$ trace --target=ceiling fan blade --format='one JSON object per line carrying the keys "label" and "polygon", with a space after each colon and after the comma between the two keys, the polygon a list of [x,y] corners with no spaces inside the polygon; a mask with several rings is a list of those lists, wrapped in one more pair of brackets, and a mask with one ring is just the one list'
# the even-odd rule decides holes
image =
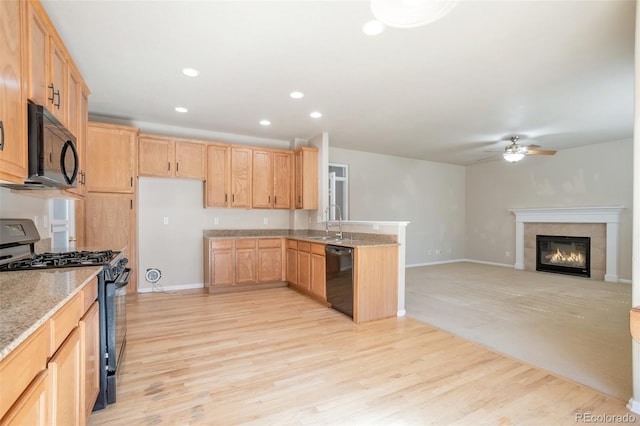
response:
{"label": "ceiling fan blade", "polygon": [[555,155],[557,151],[553,150],[527,150],[526,154],[529,155]]}
{"label": "ceiling fan blade", "polygon": [[540,145],[532,144],[528,145],[525,147],[528,149],[534,150],[541,147]]}

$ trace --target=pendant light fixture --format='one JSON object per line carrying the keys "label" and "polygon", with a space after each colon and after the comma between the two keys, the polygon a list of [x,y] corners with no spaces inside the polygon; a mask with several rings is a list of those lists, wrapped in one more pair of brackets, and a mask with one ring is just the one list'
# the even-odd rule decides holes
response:
{"label": "pendant light fixture", "polygon": [[428,24],[444,17],[458,2],[458,0],[371,0],[371,9],[375,19],[389,27],[402,28],[412,28],[422,26]]}

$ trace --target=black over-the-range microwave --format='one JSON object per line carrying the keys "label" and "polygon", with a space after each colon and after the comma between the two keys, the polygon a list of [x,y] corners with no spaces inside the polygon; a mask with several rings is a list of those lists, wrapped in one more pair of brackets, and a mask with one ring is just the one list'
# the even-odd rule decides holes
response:
{"label": "black over-the-range microwave", "polygon": [[76,187],[76,182],[79,166],[78,155],[76,147],[76,139],[72,133],[66,129],[64,125],[43,106],[35,104],[28,103],[28,176],[23,185],[1,184],[7,187],[23,189],[36,189],[53,188],[64,189]]}

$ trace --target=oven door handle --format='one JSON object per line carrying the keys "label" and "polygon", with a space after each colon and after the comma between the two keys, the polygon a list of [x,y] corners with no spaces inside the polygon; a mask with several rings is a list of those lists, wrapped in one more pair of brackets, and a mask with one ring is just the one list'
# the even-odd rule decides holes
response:
{"label": "oven door handle", "polygon": [[126,267],[122,273],[114,283],[115,287],[115,289],[118,289],[124,287],[128,284],[130,279],[131,269]]}

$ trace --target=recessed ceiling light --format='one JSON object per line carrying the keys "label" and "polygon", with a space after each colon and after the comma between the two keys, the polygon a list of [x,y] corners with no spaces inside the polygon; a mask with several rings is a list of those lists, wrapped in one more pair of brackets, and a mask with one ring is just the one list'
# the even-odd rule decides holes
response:
{"label": "recessed ceiling light", "polygon": [[304,95],[302,92],[298,91],[294,91],[290,93],[290,97],[294,99],[300,99],[304,97]]}
{"label": "recessed ceiling light", "polygon": [[175,110],[177,112],[184,113],[188,112],[188,109],[184,107],[176,107]]}
{"label": "recessed ceiling light", "polygon": [[272,123],[268,120],[260,120],[259,124],[260,123],[263,126],[270,126],[271,124]]}
{"label": "recessed ceiling light", "polygon": [[193,68],[184,68],[183,67],[182,72],[185,76],[191,77],[195,77],[199,75],[199,71]]}
{"label": "recessed ceiling light", "polygon": [[319,111],[315,111],[311,113],[310,112],[310,117],[314,118],[318,118],[322,117],[322,113],[318,112]]}
{"label": "recessed ceiling light", "polygon": [[385,25],[380,22],[376,20],[372,20],[365,23],[362,28],[363,33],[367,35],[372,36],[378,35],[384,31],[385,29]]}

